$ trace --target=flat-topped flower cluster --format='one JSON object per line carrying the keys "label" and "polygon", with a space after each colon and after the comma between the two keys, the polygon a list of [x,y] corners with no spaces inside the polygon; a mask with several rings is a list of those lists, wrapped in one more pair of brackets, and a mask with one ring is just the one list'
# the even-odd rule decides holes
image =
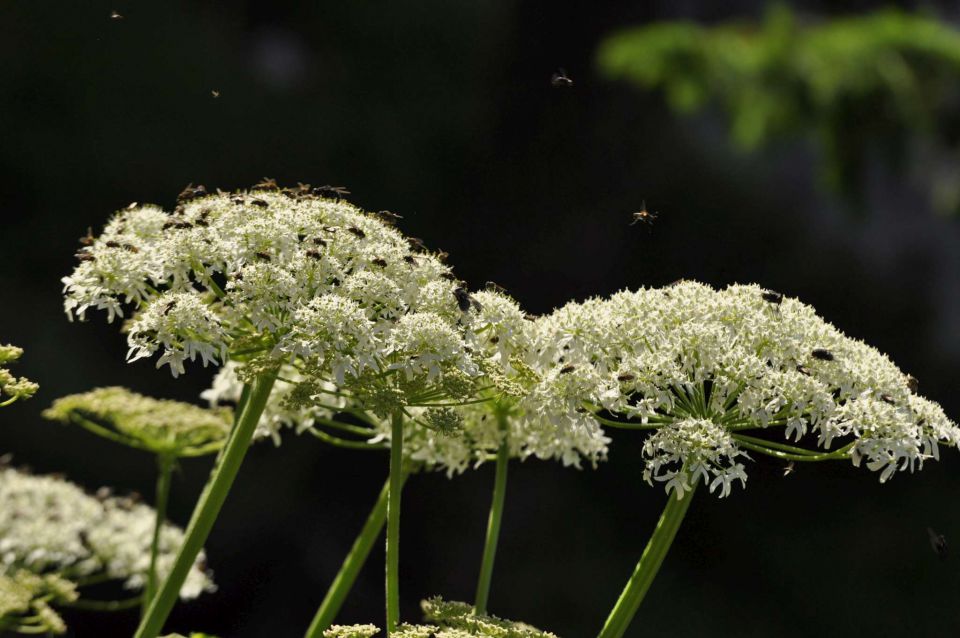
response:
{"label": "flat-topped flower cluster", "polygon": [[[150,550],[156,514],[153,509],[130,498],[114,496],[104,491],[97,496],[89,495],[76,485],[56,476],[35,476],[7,467],[0,470],[0,571],[11,574],[22,568],[38,574],[54,573],[79,584],[96,577],[120,581],[129,589],[140,589],[145,586],[150,560]],[[164,576],[170,569],[183,538],[182,530],[172,525],[164,523],[159,538],[157,571]],[[180,595],[187,600],[215,588],[205,568],[203,554],[191,569]]]}
{"label": "flat-topped flower cluster", "polygon": [[744,439],[738,440],[740,430],[776,428],[782,438],[799,441],[810,434],[822,451],[841,450],[857,465],[862,461],[885,482],[895,471],[919,468],[926,459],[937,458],[939,444],[960,445],[960,429],[945,416],[940,406],[918,395],[918,383],[877,350],[847,336],[815,314],[813,307],[756,286],[734,285],[720,291],[694,282],[683,282],[664,288],[620,292],[609,298],[569,304],[541,320],[538,349],[542,367],[553,367],[530,398],[531,409],[554,412],[550,403],[563,396],[570,406],[582,400],[600,414],[625,418],[627,427],[654,429],[644,448],[647,481],[662,481],[681,494],[700,478],[726,496],[733,480],[746,481]]}
{"label": "flat-topped flower cluster", "polygon": [[346,377],[397,371],[409,376],[433,379],[450,368],[474,375],[478,364],[466,349],[458,295],[459,285],[439,258],[420,249],[378,215],[366,214],[346,202],[315,197],[307,190],[273,189],[210,194],[198,189],[187,190],[172,214],[152,205],[132,206],[115,214],[99,237],[90,237],[78,254],[80,265],[64,280],[66,314],[83,319],[91,308],[106,310],[109,321],[133,308],[128,337],[131,360],[159,353],[158,365],[168,365],[175,376],[185,371],[184,362],[198,357],[206,364],[255,357],[265,361],[301,360],[319,368],[342,384]]}

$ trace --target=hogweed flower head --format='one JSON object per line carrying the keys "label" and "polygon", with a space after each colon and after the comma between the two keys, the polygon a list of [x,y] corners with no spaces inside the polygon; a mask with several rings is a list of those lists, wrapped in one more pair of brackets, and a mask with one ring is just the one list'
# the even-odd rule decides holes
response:
{"label": "hogweed flower head", "polygon": [[477,376],[481,369],[473,352],[459,285],[438,257],[415,248],[412,242],[379,216],[365,213],[346,202],[316,197],[305,189],[290,190],[264,187],[259,190],[210,194],[192,189],[170,214],[154,206],[136,206],[117,212],[101,234],[78,252],[81,262],[64,281],[66,314],[83,319],[92,308],[106,310],[108,321],[134,311],[127,325],[130,361],[159,353],[158,366],[167,365],[175,376],[185,371],[185,361],[199,358],[204,363],[242,362],[252,376],[288,364],[299,370],[299,381],[315,386],[331,383],[355,390],[356,397],[375,399],[387,388],[400,390],[406,398],[434,393],[449,375]]}
{"label": "hogweed flower head", "polygon": [[[488,614],[477,614],[475,608],[467,603],[446,601],[438,596],[421,602],[421,606],[425,619],[429,624],[402,624],[389,635],[401,638],[466,638],[472,636],[478,636],[490,638],[557,638],[555,634],[540,630],[525,623],[501,619]],[[368,625],[332,626],[324,632],[324,638],[372,638],[380,632],[378,626]]]}
{"label": "hogweed flower head", "polygon": [[[478,367],[477,377],[459,370],[446,372],[430,394],[421,394],[418,401],[409,401],[403,377],[395,387],[355,382],[347,392],[295,366],[283,365],[261,420],[258,433],[278,439],[281,427],[316,432],[345,413],[356,417],[360,408],[369,408],[375,415],[366,414],[361,426],[348,426],[373,448],[386,448],[390,438],[390,423],[384,417],[393,407],[407,401],[403,446],[405,457],[419,468],[458,473],[492,458],[506,438],[512,458],[556,459],[578,467],[583,458],[593,465],[606,457],[608,439],[593,416],[578,405],[570,407],[574,416],[554,418],[565,425],[575,422],[577,427],[558,428],[551,421],[526,413],[522,399],[539,377],[527,360],[531,357],[535,324],[528,319],[514,300],[497,291],[480,291],[472,294],[470,307],[463,313],[457,307],[458,321],[466,327],[467,349]],[[233,363],[220,369],[211,388],[201,394],[214,406],[238,401],[243,387]],[[449,293],[445,282],[434,282],[421,293],[434,308],[442,308]]]}
{"label": "hogweed flower head", "polygon": [[[22,568],[38,573],[55,573],[77,582],[96,577],[122,581],[128,589],[144,588],[149,567],[151,543],[156,516],[154,510],[127,497],[113,497],[105,491],[97,497],[89,495],[74,484],[56,476],[33,476],[9,467],[0,469],[0,568],[7,571]],[[183,531],[165,522],[160,533],[157,569],[162,578],[170,570],[183,538]],[[203,566],[205,561],[202,554],[192,568],[180,595],[187,600],[214,589],[214,584]]]}
{"label": "hogweed flower head", "polygon": [[213,452],[219,449],[228,434],[233,416],[228,408],[207,409],[186,403],[169,400],[160,400],[138,394],[121,387],[106,387],[79,394],[69,395],[58,399],[42,414],[45,418],[67,424],[76,424],[89,428],[96,433],[103,433],[130,446],[160,454],[175,456],[196,456]]}
{"label": "hogweed flower head", "polygon": [[[8,370],[6,366],[17,361],[24,351],[20,348],[10,345],[0,345],[0,406],[8,405],[18,400],[30,398],[38,389],[38,385],[23,377],[17,378]],[[5,395],[8,399],[2,399]]]}
{"label": "hogweed flower head", "polygon": [[75,584],[55,574],[37,574],[25,569],[14,569],[0,572],[0,628],[15,633],[35,634],[40,633],[62,634],[66,632],[66,626],[62,618],[52,607],[57,604],[74,602],[78,597]]}
{"label": "hogweed flower head", "polygon": [[[880,473],[881,483],[898,471],[920,469],[925,460],[939,458],[939,444],[960,445],[960,431],[937,404],[918,395],[918,383],[874,348],[848,337],[818,316],[810,306],[753,285],[734,285],[719,291],[695,282],[683,282],[664,288],[620,292],[609,298],[569,304],[541,320],[538,349],[539,366],[552,369],[532,396],[542,410],[551,403],[550,392],[571,404],[582,403],[608,425],[653,431],[644,444],[645,480],[662,482],[679,497],[700,479],[725,497],[735,481],[746,482],[745,461],[752,451],[790,460],[848,459]],[[747,430],[776,431],[783,442],[749,436]],[[789,444],[813,438],[814,451]]]}

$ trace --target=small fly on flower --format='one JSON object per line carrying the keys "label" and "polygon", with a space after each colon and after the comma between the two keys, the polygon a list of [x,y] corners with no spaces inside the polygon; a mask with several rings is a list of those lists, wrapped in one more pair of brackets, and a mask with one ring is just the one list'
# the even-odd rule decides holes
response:
{"label": "small fly on flower", "polygon": [[565,70],[561,67],[558,71],[552,74],[550,82],[552,87],[557,88],[569,88],[573,86],[573,81],[567,74]]}
{"label": "small fly on flower", "polygon": [[487,281],[485,284],[485,290],[502,294],[507,293],[506,289],[495,282],[491,281]]}
{"label": "small fly on flower", "polygon": [[396,224],[395,223],[404,217],[400,215],[388,210],[381,210],[374,213],[379,219],[388,225],[392,226]]}
{"label": "small fly on flower", "polygon": [[274,191],[279,190],[279,186],[274,178],[264,177],[261,181],[253,185],[252,190],[261,190]]}
{"label": "small fly on flower", "polygon": [[323,185],[312,189],[313,194],[323,197],[324,196],[332,196],[338,198],[345,198],[345,196],[351,194],[350,190],[343,186],[339,186]]}
{"label": "small fly on flower", "polygon": [[762,293],[762,299],[774,305],[778,306],[782,303],[783,299],[783,294],[773,291],[766,291]]}
{"label": "small fly on flower", "polygon": [[186,202],[198,198],[207,194],[207,190],[205,186],[201,184],[194,186],[191,182],[180,193],[177,198],[178,203]]}
{"label": "small fly on flower", "polygon": [[641,205],[641,210],[633,213],[632,218],[633,220],[630,225],[634,225],[639,222],[642,222],[648,225],[652,225],[658,216],[657,213],[648,211],[644,200]]}
{"label": "small fly on flower", "polygon": [[576,368],[573,364],[568,364],[566,365],[560,369],[559,374],[563,375],[566,374],[572,373]]}
{"label": "small fly on flower", "polygon": [[918,379],[913,376],[908,374],[906,380],[907,388],[913,393],[917,393],[919,389],[919,384]]}
{"label": "small fly on flower", "polygon": [[811,351],[811,356],[815,359],[822,361],[834,361],[834,356],[831,351],[822,348],[818,348]]}
{"label": "small fly on flower", "polygon": [[459,285],[453,292],[459,308],[461,312],[468,312],[472,305],[479,313],[482,309],[481,304],[473,298],[465,287]]}
{"label": "small fly on flower", "polygon": [[92,233],[92,227],[88,227],[88,231],[86,235],[79,238],[79,243],[83,246],[91,246],[94,242],[95,239]]}
{"label": "small fly on flower", "polygon": [[930,543],[933,550],[941,559],[945,559],[947,557],[948,547],[945,536],[936,532],[932,528],[928,527],[927,530]]}

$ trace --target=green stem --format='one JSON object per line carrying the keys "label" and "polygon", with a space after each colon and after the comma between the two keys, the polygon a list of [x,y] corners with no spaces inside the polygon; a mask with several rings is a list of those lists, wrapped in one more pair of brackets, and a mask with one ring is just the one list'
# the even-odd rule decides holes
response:
{"label": "green stem", "polygon": [[[390,483],[389,478],[385,483],[381,492],[362,529],[325,596],[310,626],[305,634],[306,638],[321,638],[324,631],[330,627],[358,576],[385,524],[387,512],[387,504],[390,491]],[[402,480],[406,479],[405,473]]]}
{"label": "green stem", "polygon": [[61,603],[62,606],[70,608],[89,611],[110,612],[121,611],[135,607],[146,600],[145,596],[135,596],[127,599],[106,601],[98,600],[79,599],[69,603]]}
{"label": "green stem", "polygon": [[211,530],[237,474],[275,381],[274,376],[268,374],[257,378],[253,383],[241,414],[226,445],[223,449],[195,508],[173,566],[159,591],[152,601],[135,634],[135,638],[156,638],[173,608],[181,588]]}
{"label": "green stem", "polygon": [[799,454],[786,452],[763,445],[753,443],[747,440],[743,440],[739,435],[733,435],[733,438],[737,441],[739,445],[749,450],[768,455],[778,459],[790,461],[811,462],[827,461],[848,458],[848,453],[853,448],[854,442],[849,444],[832,452],[827,452],[819,454]]}
{"label": "green stem", "polygon": [[392,417],[392,421],[389,476],[389,488],[387,512],[386,556],[386,609],[387,635],[393,634],[396,630],[399,620],[399,532],[401,493],[403,482],[402,454],[403,450],[403,411],[395,411]]}
{"label": "green stem", "polygon": [[509,458],[509,444],[507,416],[502,410],[497,412],[498,423],[502,439],[497,453],[495,481],[481,566],[476,593],[475,609],[477,614],[486,614],[494,564],[500,532],[505,496]]}
{"label": "green stem", "polygon": [[382,450],[386,448],[378,444],[373,444],[362,441],[353,441],[340,438],[315,428],[311,428],[306,431],[323,442],[338,447],[360,450]]}
{"label": "green stem", "polygon": [[161,455],[157,457],[158,471],[156,490],[156,515],[151,545],[150,562],[146,586],[142,599],[141,618],[146,612],[149,604],[156,592],[157,586],[157,560],[159,552],[159,543],[164,522],[166,518],[167,505],[169,496],[174,458],[169,455]]}
{"label": "green stem", "polygon": [[655,529],[632,575],[611,612],[597,638],[621,638],[630,624],[653,581],[671,545],[688,509],[698,483],[695,483],[692,489],[681,498],[671,495]]}

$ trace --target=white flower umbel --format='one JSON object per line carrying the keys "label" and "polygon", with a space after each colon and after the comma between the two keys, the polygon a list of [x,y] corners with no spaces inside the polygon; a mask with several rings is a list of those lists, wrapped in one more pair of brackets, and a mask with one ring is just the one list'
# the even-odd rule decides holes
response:
{"label": "white flower umbel", "polygon": [[[960,431],[935,403],[917,395],[918,383],[875,349],[847,336],[819,317],[809,305],[753,285],[735,285],[719,291],[695,282],[682,282],[665,288],[620,292],[609,298],[569,304],[542,320],[539,349],[540,365],[554,370],[541,385],[591,408],[602,422],[613,427],[654,431],[644,446],[647,481],[661,481],[679,497],[700,480],[724,497],[733,483],[747,480],[743,462],[753,451],[793,462],[847,459],[879,472],[883,482],[897,471],[919,469],[925,460],[938,458],[938,445],[958,446]],[[749,429],[763,432],[764,439],[746,434]],[[546,406],[551,401],[543,394],[536,403]]]}
{"label": "white flower umbel", "polygon": [[[63,281],[67,316],[83,319],[91,309],[106,309],[108,320],[133,312],[127,329],[131,361],[159,353],[158,366],[168,365],[174,376],[185,372],[185,362],[199,358],[204,364],[254,360],[260,367],[285,361],[311,366],[313,373],[343,384],[351,377],[398,369],[433,380],[449,366],[471,374],[478,368],[464,348],[466,336],[453,281],[442,280],[451,273],[434,255],[416,251],[401,233],[376,215],[365,213],[346,202],[314,196],[309,189],[279,189],[266,185],[263,190],[211,194],[199,189],[187,189],[172,214],[153,206],[134,206],[116,213],[99,237],[88,238],[78,254],[81,263]],[[435,290],[428,309],[419,308],[424,289]]]}
{"label": "white flower umbel", "polygon": [[795,463],[846,459],[858,466],[862,461],[884,481],[898,470],[917,470],[926,459],[937,458],[939,444],[959,445],[960,429],[944,415],[939,406],[917,395],[918,381],[900,371],[887,357],[860,341],[849,338],[801,302],[756,286],[735,285],[719,291],[698,283],[683,282],[664,288],[620,292],[608,298],[571,303],[539,321],[538,368],[554,372],[543,373],[537,405],[548,405],[552,395],[571,405],[579,403],[606,426],[649,433],[643,444],[644,480],[663,483],[669,495],[667,505],[632,575],[608,617],[598,638],[622,638],[660,568],[700,482],[722,497],[729,495],[734,484],[747,482],[745,461],[756,453]]}
{"label": "white flower umbel", "polygon": [[[300,374],[290,398],[301,401],[327,391],[349,393],[363,408],[392,418],[402,436],[403,407],[437,395],[448,396],[449,379],[476,376],[481,368],[469,349],[468,324],[461,320],[471,306],[469,295],[454,282],[450,269],[390,225],[388,215],[368,214],[341,200],[327,199],[308,187],[284,190],[267,180],[251,191],[209,194],[203,187],[187,187],[170,215],[154,206],[132,206],[115,214],[99,237],[85,238],[76,270],[63,280],[67,315],[83,319],[90,309],[105,309],[108,320],[132,312],[128,325],[129,360],[158,354],[157,367],[168,365],[174,377],[186,371],[185,363],[199,358],[204,364],[239,362],[245,388],[236,425],[188,527],[183,555],[143,618],[136,638],[155,638],[175,602],[176,593],[188,563],[204,543],[233,482],[282,365],[292,365]],[[429,297],[430,309],[420,307],[421,292],[428,287],[448,295]],[[394,587],[388,603],[398,609]],[[396,552],[390,550],[390,564],[396,566]]]}
{"label": "white flower umbel", "polygon": [[[78,486],[58,477],[29,475],[12,468],[1,468],[0,473],[0,567],[6,570],[24,568],[36,573],[56,573],[79,584],[102,578],[121,581],[129,589],[142,589],[149,569],[155,513],[152,508],[123,497],[104,495],[98,498],[87,494]],[[182,530],[166,523],[160,535],[157,571],[162,575],[168,572],[183,538]],[[205,560],[202,554],[193,566],[180,594],[183,599],[193,598],[215,587],[204,567]]]}
{"label": "white flower umbel", "polygon": [[6,366],[17,361],[24,351],[20,348],[10,345],[0,345],[0,407],[9,405],[19,400],[29,398],[34,395],[38,388],[37,384],[22,377],[18,378],[13,376]]}

